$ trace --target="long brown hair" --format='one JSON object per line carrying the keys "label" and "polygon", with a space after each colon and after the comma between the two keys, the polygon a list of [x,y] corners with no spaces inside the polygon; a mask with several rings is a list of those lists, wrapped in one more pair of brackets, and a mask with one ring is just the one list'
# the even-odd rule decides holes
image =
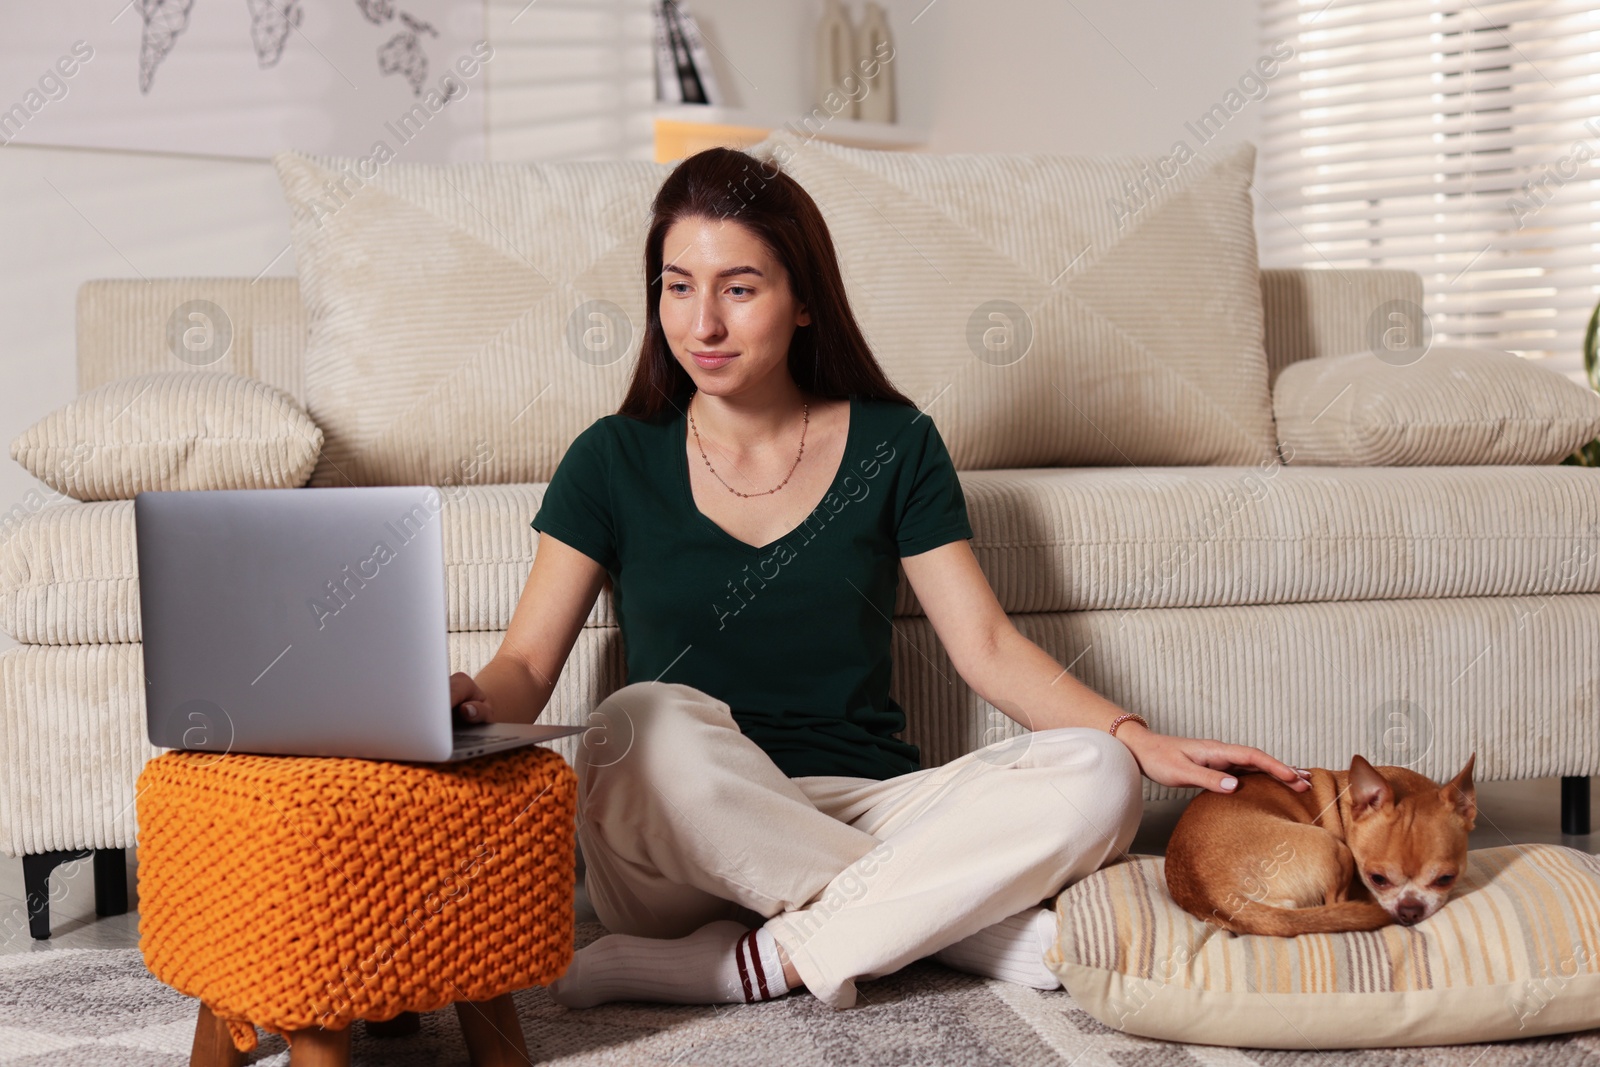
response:
{"label": "long brown hair", "polygon": [[668,175],[654,199],[645,250],[646,326],[633,376],[618,413],[640,419],[654,419],[670,408],[681,411],[693,387],[693,380],[672,355],[660,322],[664,236],[673,223],[685,218],[730,219],[747,227],[784,266],[794,297],[809,311],[811,322],[794,330],[787,357],[788,371],[799,388],[829,399],[855,395],[917,406],[891,384],[874,357],[850,309],[831,236],[819,209],[806,190],[774,164],[733,149],[714,147],[685,158]]}

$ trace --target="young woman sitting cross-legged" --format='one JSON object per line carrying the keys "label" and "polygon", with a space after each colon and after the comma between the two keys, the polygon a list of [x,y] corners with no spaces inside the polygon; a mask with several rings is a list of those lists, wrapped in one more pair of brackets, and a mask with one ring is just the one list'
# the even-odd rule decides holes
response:
{"label": "young woman sitting cross-legged", "polygon": [[[853,1005],[856,981],[886,975],[926,955],[971,973],[1056,988],[1042,956],[1057,934],[1049,898],[1126,850],[1141,818],[1141,774],[1163,785],[1233,789],[1232,769],[1257,769],[1304,790],[1298,772],[1256,748],[1159,734],[1080,682],[1011,624],[975,560],[962,488],[934,421],[888,383],[852,315],[831,239],[815,202],[789,175],[742,152],[714,148],[682,161],[659,189],[644,249],[648,324],[621,409],[584,429],[563,456],[532,525],[541,535],[529,578],[500,650],[476,676],[451,675],[452,702],[465,722],[533,721],[541,712],[605,581],[611,581],[629,681],[595,708],[578,759],[578,834],[591,904],[610,933],[579,952],[551,995],[574,1009],[617,999],[714,1004],[768,999],[802,987],[834,1008]],[[901,567],[961,680],[1029,731],[929,768],[901,738],[906,713],[889,694],[896,585]]]}

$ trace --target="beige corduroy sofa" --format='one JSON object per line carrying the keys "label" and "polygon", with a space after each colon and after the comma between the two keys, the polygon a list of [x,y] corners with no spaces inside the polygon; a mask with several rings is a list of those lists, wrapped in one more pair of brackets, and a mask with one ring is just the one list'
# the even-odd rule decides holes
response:
{"label": "beige corduroy sofa", "polygon": [[[1569,780],[1569,829],[1588,817],[1577,788],[1600,767],[1600,563],[1593,548],[1600,525],[1600,472],[1558,465],[1335,467],[1288,464],[1060,466],[969,470],[960,443],[963,412],[928,404],[961,469],[977,557],[1016,625],[1088,684],[1167,731],[1256,744],[1300,766],[1345,766],[1353,752],[1447,777],[1475,750],[1479,780],[1563,776]],[[23,645],[0,656],[0,852],[57,859],[80,850],[120,850],[135,844],[134,779],[155,751],[145,737],[132,500],[73,502],[7,518],[0,547],[0,625]],[[78,300],[78,390],[175,366],[167,338],[173,308],[195,299],[228,309],[233,339],[227,358],[209,367],[263,380],[302,402],[325,430],[307,374],[307,345],[320,343],[301,277],[96,280],[83,285]],[[497,649],[530,567],[539,536],[529,527],[547,481],[455,485],[443,502],[452,670],[477,671]],[[1259,333],[1269,388],[1286,366],[1367,348],[1373,308],[1423,302],[1420,277],[1405,271],[1259,270]],[[956,673],[901,576],[892,692],[909,714],[908,737],[932,766],[1020,729],[967,688]],[[563,672],[545,719],[576,724],[626,678],[608,591],[601,596]],[[830,218],[849,280],[863,278],[862,251],[844,219]],[[862,286],[851,296],[872,334],[877,293]],[[554,746],[573,759],[576,737]],[[1147,798],[1175,795],[1147,783]]]}

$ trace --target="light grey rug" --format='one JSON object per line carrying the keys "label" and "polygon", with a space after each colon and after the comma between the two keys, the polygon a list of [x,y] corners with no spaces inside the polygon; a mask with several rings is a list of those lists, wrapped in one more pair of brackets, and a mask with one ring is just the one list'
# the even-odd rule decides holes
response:
{"label": "light grey rug", "polygon": [[[554,1004],[542,988],[524,991],[515,998],[531,1052],[537,1062],[564,1065],[725,1065],[729,1067],[804,1067],[808,1065],[1003,1065],[1098,1067],[1353,1067],[1372,1064],[1394,1067],[1600,1067],[1600,1030],[1564,1038],[1441,1048],[1315,1053],[1235,1050],[1147,1041],[1108,1030],[1076,1007],[1068,994],[962,975],[930,961],[919,961],[888,977],[860,984],[857,1007],[835,1012],[802,991],[764,1004],[709,1007],[627,1003],[573,1011]],[[187,1062],[197,1003],[154,980],[135,949],[61,950],[0,957],[0,1063],[7,1067],[179,1067]],[[437,1067],[468,1064],[453,1010],[424,1015],[422,1032],[398,1040],[374,1041],[356,1026],[352,1063],[390,1067]],[[287,1067],[288,1055],[282,1040],[267,1034],[248,1062],[266,1067]],[[597,923],[578,925],[580,947],[605,932]]]}

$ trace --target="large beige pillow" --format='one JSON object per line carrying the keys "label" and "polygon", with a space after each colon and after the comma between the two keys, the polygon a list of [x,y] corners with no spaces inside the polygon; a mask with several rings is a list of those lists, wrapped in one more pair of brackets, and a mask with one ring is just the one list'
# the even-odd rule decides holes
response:
{"label": "large beige pillow", "polygon": [[1460,1044],[1529,1037],[1600,1027],[1600,857],[1555,845],[1529,844],[1472,851],[1456,892],[1441,910],[1413,927],[1392,926],[1371,932],[1299,935],[1293,938],[1231,934],[1190,915],[1175,904],[1166,890],[1162,858],[1142,856],[1101,869],[1057,896],[1058,942],[1043,959],[1079,1006],[1106,1026],[1140,1036],[1200,1044],[1285,1049],[1323,1049]]}
{"label": "large beige pillow", "polygon": [[1393,466],[1509,464],[1522,465],[1556,463],[1600,435],[1600,395],[1510,352],[1434,345],[1420,355],[1397,360],[1366,351],[1316,358],[1291,364],[1280,372],[1273,389],[1276,422],[1285,460],[1296,465]]}
{"label": "large beige pillow", "polygon": [[10,456],[56,491],[82,501],[130,499],[144,490],[293,488],[305,485],[323,442],[322,432],[290,394],[265,382],[223,371],[175,370],[128,376],[91,389],[32,425],[11,442]]}
{"label": "large beige pillow", "polygon": [[1255,147],[1247,143],[1189,158],[1071,156],[1046,154],[921,154],[863,149],[818,142],[783,129],[749,150],[795,177],[819,204],[837,247],[852,305],[873,349],[896,385],[935,417],[958,469],[1078,465],[1272,463],[1275,453],[1251,192]]}
{"label": "large beige pillow", "polygon": [[619,405],[637,355],[644,323],[644,243],[650,203],[670,167],[646,162],[472,163],[448,165],[361,160],[284,151],[273,158],[290,211],[300,289],[309,318],[305,374],[306,407],[327,436],[311,485],[455,484],[469,468],[479,483],[547,482],[568,445],[584,428]]}

